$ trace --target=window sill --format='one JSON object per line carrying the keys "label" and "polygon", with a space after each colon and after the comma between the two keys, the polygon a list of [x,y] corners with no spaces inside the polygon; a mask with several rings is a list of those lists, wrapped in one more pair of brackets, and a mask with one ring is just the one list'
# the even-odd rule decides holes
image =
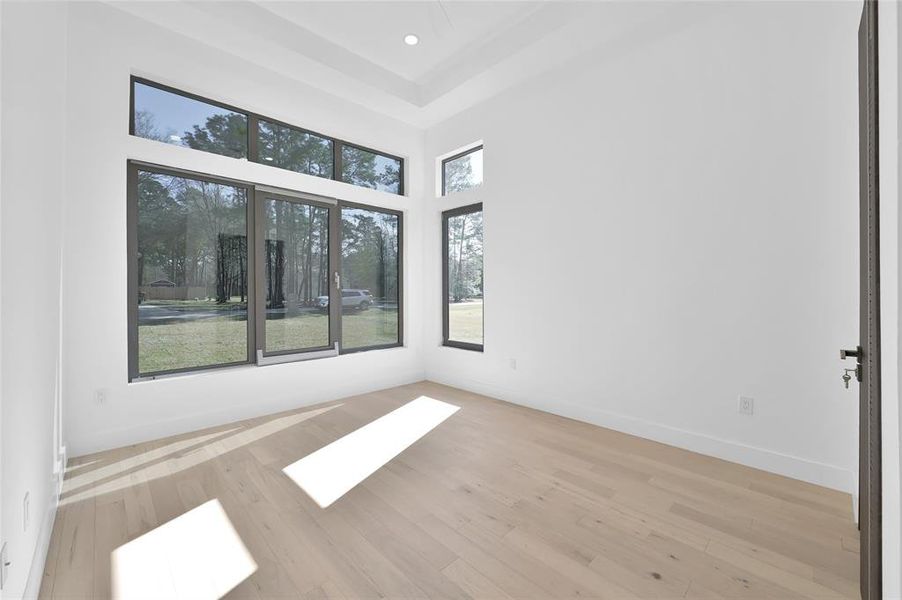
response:
{"label": "window sill", "polygon": [[390,345],[353,349],[334,354],[312,357],[301,356],[292,360],[286,360],[267,364],[249,363],[203,368],[178,372],[143,375],[129,380],[128,384],[142,384],[173,379],[181,379],[191,377],[205,377],[224,373],[283,365],[311,362],[327,359],[334,359],[352,355],[358,355],[372,351],[397,350],[407,348],[402,343]]}
{"label": "window sill", "polygon": [[463,342],[447,341],[442,342],[442,347],[449,348],[471,351],[473,352],[484,353],[484,345],[474,344]]}

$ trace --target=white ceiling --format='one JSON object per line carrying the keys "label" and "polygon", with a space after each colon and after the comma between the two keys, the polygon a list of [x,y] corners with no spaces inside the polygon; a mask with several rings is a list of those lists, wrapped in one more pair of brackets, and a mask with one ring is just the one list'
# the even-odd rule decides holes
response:
{"label": "white ceiling", "polygon": [[[342,1],[204,0],[166,2],[110,0],[110,4],[139,17],[351,101],[365,103],[367,107],[420,127],[428,126],[587,52],[598,50],[615,53],[629,44],[649,25],[670,27],[674,5],[654,2],[621,2],[481,0]],[[420,43],[413,47],[405,45],[402,37],[410,32],[419,36]]]}
{"label": "white ceiling", "polygon": [[[260,6],[285,19],[381,66],[410,81],[417,81],[462,51],[506,31],[541,6],[540,2],[460,2],[436,1],[407,1],[367,2],[357,1],[335,2],[260,2]],[[417,34],[421,42],[414,48],[403,43],[403,37],[409,33]]]}

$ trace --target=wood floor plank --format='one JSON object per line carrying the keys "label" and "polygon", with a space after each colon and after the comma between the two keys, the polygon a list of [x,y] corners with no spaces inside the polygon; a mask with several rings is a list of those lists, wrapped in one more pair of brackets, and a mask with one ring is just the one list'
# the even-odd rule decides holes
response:
{"label": "wood floor plank", "polygon": [[[225,595],[230,599],[490,598],[505,599],[587,598],[738,598],[742,599],[857,598],[858,534],[850,514],[849,495],[426,381],[70,460],[42,583],[41,598],[110,598],[112,551],[212,499],[218,500],[257,569]],[[324,510],[281,471],[285,467],[422,395],[460,406],[460,410]]]}
{"label": "wood floor plank", "polygon": [[807,578],[796,574],[768,563],[751,557],[720,542],[713,542],[707,547],[706,552],[733,565],[744,569],[756,575],[760,578],[771,581],[785,588],[793,591],[803,596],[813,598],[832,598],[841,597],[840,593],[814,582],[813,577]]}
{"label": "wood floor plank", "polygon": [[45,561],[45,566],[39,593],[38,600],[48,600],[52,597],[58,560],[62,539],[63,522],[65,517],[65,511],[59,510],[55,516],[53,528],[47,557]]}
{"label": "wood floor plank", "polygon": [[124,499],[120,498],[102,505],[102,509],[96,511],[95,522],[94,549],[93,598],[110,598],[112,594],[112,581],[111,556],[114,551],[128,541],[127,517]]}
{"label": "wood floor plank", "polygon": [[507,599],[512,598],[484,575],[461,558],[457,558],[442,570],[443,574],[467,593],[472,599]]}
{"label": "wood floor plank", "polygon": [[59,510],[64,513],[63,526],[59,532],[60,546],[54,576],[52,597],[60,599],[72,599],[93,598],[94,589],[95,525],[95,502],[93,497],[67,505]]}

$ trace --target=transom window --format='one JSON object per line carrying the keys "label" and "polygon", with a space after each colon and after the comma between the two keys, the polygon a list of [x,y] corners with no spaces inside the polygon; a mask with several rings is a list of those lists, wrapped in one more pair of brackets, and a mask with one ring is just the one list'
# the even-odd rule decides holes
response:
{"label": "transom window", "polygon": [[136,136],[258,163],[309,175],[331,179],[399,195],[404,195],[404,159],[323,135],[138,77],[132,77],[130,134]]}
{"label": "transom window", "polygon": [[447,195],[480,186],[483,180],[483,146],[480,145],[442,160],[442,197]]}

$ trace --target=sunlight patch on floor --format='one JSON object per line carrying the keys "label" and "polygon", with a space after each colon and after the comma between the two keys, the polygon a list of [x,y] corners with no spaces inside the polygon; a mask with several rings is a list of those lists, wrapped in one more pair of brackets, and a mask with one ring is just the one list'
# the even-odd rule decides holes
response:
{"label": "sunlight patch on floor", "polygon": [[240,428],[234,428],[229,430],[216,432],[173,442],[137,455],[127,457],[113,463],[82,472],[74,473],[80,466],[67,468],[67,477],[63,485],[63,492],[64,496],[80,488],[94,484],[112,476],[115,476],[125,471],[138,468],[146,464],[165,458],[170,455],[184,450],[193,446],[205,443],[217,437],[224,436],[236,431]]}
{"label": "sunlight patch on floor", "polygon": [[284,468],[283,472],[308,494],[321,508],[326,508],[369,476],[455,413],[460,407],[427,397],[422,396],[410,402]]}
{"label": "sunlight patch on floor", "polygon": [[[222,431],[184,441],[191,448],[183,448],[180,442],[135,456],[111,466],[110,475],[105,480],[95,481],[95,475],[84,479],[78,487],[71,483],[65,487],[59,506],[64,506],[172,475],[201,464],[209,460],[254,443],[264,438],[339,407],[343,404],[336,404],[299,413],[295,413],[269,420],[255,426]],[[138,467],[132,468],[132,463]]]}
{"label": "sunlight patch on floor", "polygon": [[111,559],[113,597],[122,600],[145,599],[162,600],[180,598],[190,598],[196,600],[218,600],[257,570],[257,565],[242,541],[218,500],[213,499],[122,546],[113,551]]}
{"label": "sunlight patch on floor", "polygon": [[88,461],[77,464],[73,464],[66,467],[65,472],[67,476],[71,473],[76,471],[85,469],[87,467],[92,466],[100,462],[100,458]]}

